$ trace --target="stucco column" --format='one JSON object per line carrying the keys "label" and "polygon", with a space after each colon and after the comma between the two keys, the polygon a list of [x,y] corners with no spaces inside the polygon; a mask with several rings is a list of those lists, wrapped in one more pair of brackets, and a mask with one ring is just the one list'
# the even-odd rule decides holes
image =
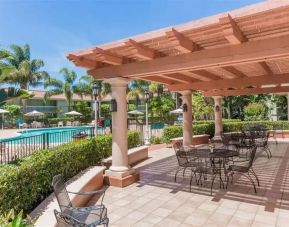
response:
{"label": "stucco column", "polygon": [[188,90],[181,92],[182,96],[182,104],[184,109],[184,105],[186,105],[186,109],[183,113],[183,146],[188,146],[192,145],[192,92],[191,90]]}
{"label": "stucco column", "polygon": [[127,125],[127,110],[126,93],[128,80],[120,78],[115,78],[104,81],[111,84],[112,95],[112,99],[115,99],[117,106],[117,111],[112,113],[112,164],[109,170],[105,173],[110,176],[121,178],[131,174],[131,169],[128,164],[128,141],[127,132],[128,134]]}
{"label": "stucco column", "polygon": [[213,97],[214,101],[214,105],[215,119],[215,132],[214,139],[221,139],[221,133],[223,132],[222,115],[222,96],[215,96]]}

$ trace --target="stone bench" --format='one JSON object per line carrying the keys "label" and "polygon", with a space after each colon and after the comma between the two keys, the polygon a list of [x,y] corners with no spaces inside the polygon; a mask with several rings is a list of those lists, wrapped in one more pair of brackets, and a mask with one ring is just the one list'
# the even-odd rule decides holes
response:
{"label": "stone bench", "polygon": [[[75,176],[67,182],[67,191],[78,192],[94,191],[100,189],[103,185],[104,177],[103,172],[104,174],[105,166],[93,166]],[[54,193],[53,193],[48,197],[39,205],[32,212],[30,215],[32,218],[40,215],[37,221],[35,226],[41,227],[46,226],[53,226],[57,225],[53,210],[55,209],[60,211],[60,209]],[[87,205],[87,204],[93,195],[82,195],[68,194],[72,202],[73,206],[79,207]]]}
{"label": "stone bench", "polygon": [[[139,146],[141,147],[136,147],[128,150],[128,163],[131,167],[132,166],[148,158],[148,146]],[[104,165],[108,170],[112,164],[112,157],[108,157],[110,158],[107,158],[102,161],[102,165]]]}
{"label": "stone bench", "polygon": [[[208,144],[207,143],[209,142],[209,138],[210,136],[206,134],[202,134],[204,135],[194,135],[192,138],[192,145]],[[179,137],[171,139],[171,141],[172,145],[173,145],[178,142],[182,142],[183,138],[184,137]]]}

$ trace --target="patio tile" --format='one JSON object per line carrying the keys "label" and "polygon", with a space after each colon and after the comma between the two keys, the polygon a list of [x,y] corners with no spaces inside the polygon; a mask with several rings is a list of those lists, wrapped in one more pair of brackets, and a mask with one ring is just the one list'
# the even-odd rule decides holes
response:
{"label": "patio tile", "polygon": [[276,224],[277,218],[276,216],[272,215],[266,215],[260,214],[256,214],[255,219],[254,218],[255,222],[258,222],[266,224],[273,226]]}
{"label": "patio tile", "polygon": [[272,225],[259,222],[254,221],[251,226],[252,227],[272,227]]}
{"label": "patio tile", "polygon": [[196,210],[196,211],[192,213],[193,214],[189,216],[185,219],[184,223],[193,225],[197,226],[201,226],[205,224],[210,216],[211,214],[211,212],[209,212],[201,210]]}
{"label": "patio tile", "polygon": [[232,216],[230,215],[226,215],[218,213],[213,213],[215,214],[211,215],[205,224],[205,226],[226,226],[232,218]]}
{"label": "patio tile", "polygon": [[137,221],[136,219],[132,219],[127,217],[124,217],[120,219],[115,222],[114,225],[116,225],[120,227],[127,227],[131,226],[137,222]]}
{"label": "patio tile", "polygon": [[156,215],[160,216],[161,217],[165,217],[169,215],[171,212],[172,214],[172,210],[168,209],[167,209],[160,207],[161,208],[157,208],[153,213]]}
{"label": "patio tile", "polygon": [[146,216],[147,214],[143,212],[138,211],[134,211],[130,213],[126,216],[129,218],[134,219],[138,221]]}
{"label": "patio tile", "polygon": [[252,220],[240,218],[238,217],[233,217],[228,224],[227,227],[246,227],[251,226],[252,222]]}
{"label": "patio tile", "polygon": [[[165,152],[154,151],[159,162],[154,163],[154,156],[150,160],[150,166],[145,166],[140,169],[140,176],[145,175],[146,180],[121,189],[112,187],[108,188],[104,202],[107,207],[112,226],[162,226],[166,227],[171,225],[187,227],[204,226],[221,226],[238,227],[247,226],[258,227],[275,226],[282,227],[289,223],[289,163],[280,170],[283,159],[289,159],[289,153],[288,144],[283,144],[282,147],[278,145],[275,152],[275,157],[269,160],[265,156],[259,155],[254,163],[255,167],[255,171],[260,178],[261,184],[257,194],[255,194],[249,182],[242,178],[235,177],[234,185],[229,185],[229,190],[218,190],[210,197],[210,190],[206,187],[199,187],[193,185],[193,192],[189,192],[189,177],[184,179],[180,176],[177,183],[174,182],[174,174],[176,162],[173,152],[169,153],[167,152],[172,149],[166,149]],[[280,171],[286,171],[285,175],[280,174]],[[283,156],[288,152],[288,157]]]}
{"label": "patio tile", "polygon": [[153,225],[161,221],[163,218],[154,214],[150,214],[146,215],[142,220],[141,218],[140,222],[144,222],[149,223],[152,225]]}

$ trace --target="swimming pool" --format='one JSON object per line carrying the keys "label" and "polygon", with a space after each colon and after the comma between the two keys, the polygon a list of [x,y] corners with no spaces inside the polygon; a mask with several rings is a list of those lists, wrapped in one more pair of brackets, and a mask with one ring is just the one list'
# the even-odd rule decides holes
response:
{"label": "swimming pool", "polygon": [[32,129],[22,130],[17,132],[18,135],[14,137],[2,139],[0,139],[0,142],[15,141],[13,142],[18,143],[24,141],[26,142],[24,143],[36,143],[43,142],[44,139],[46,143],[63,143],[72,141],[72,137],[77,134],[79,133],[83,133],[89,135],[87,136],[92,136],[93,132],[93,127],[89,126],[81,126],[79,127],[64,127],[52,128]]}
{"label": "swimming pool", "polygon": [[0,157],[0,164],[8,163],[14,160],[28,156],[34,152],[40,150],[58,146],[79,139],[79,137],[90,138],[94,136],[94,127],[88,126],[83,126],[81,127],[68,127],[54,128],[34,129],[22,130],[17,133],[20,135],[10,138],[0,139],[0,151],[3,153]]}

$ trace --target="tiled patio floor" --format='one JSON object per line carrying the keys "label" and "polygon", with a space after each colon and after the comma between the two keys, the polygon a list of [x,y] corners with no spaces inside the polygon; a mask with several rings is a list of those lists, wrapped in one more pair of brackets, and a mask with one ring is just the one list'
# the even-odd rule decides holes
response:
{"label": "tiled patio floor", "polygon": [[[256,227],[277,226],[289,226],[289,178],[288,174],[289,166],[289,143],[280,143],[276,146],[273,142],[270,146],[273,156],[269,161],[263,153],[258,152],[257,158],[254,164],[255,171],[259,177],[261,186],[258,188],[258,192],[256,195],[251,185],[245,178],[235,176],[234,184],[230,184],[227,190],[223,190],[219,189],[219,181],[215,183],[213,196],[210,196],[209,184],[205,187],[199,187],[194,185],[191,192],[189,192],[189,170],[187,176],[183,179],[180,174],[176,184],[174,181],[174,175],[177,164],[173,149],[166,148],[150,152],[150,158],[136,167],[140,172],[140,181],[125,188],[108,187],[104,202],[108,209],[111,227],[120,226],[163,226],[167,227],[172,226],[252,226]],[[92,199],[91,204],[95,203]]]}

